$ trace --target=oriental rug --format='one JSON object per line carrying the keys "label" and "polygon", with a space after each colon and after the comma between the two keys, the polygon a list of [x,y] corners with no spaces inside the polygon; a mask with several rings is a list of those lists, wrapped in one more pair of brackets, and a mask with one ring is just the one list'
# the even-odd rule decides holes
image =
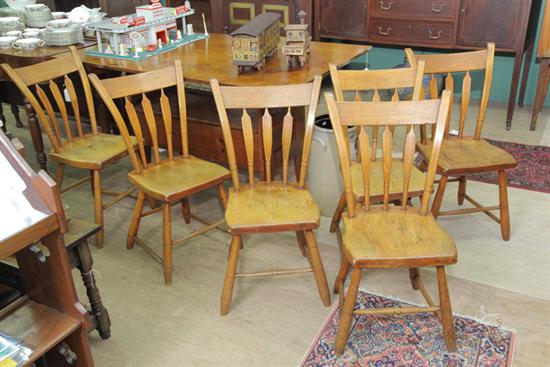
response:
{"label": "oriental rug", "polygon": [[[518,161],[518,166],[514,169],[508,171],[508,186],[513,187],[536,191],[550,193],[550,147],[544,146],[537,146],[517,143],[498,141],[489,139],[485,139],[490,143],[510,153]],[[468,179],[487,183],[498,184],[498,176],[497,172],[488,172],[488,173],[469,175]]]}
{"label": "oriental rug", "polygon": [[[334,354],[334,346],[338,325],[339,309],[338,301],[332,309],[326,321],[312,343],[300,364],[301,367],[340,366],[350,366],[395,367],[402,366],[425,367],[447,367],[451,366],[476,367],[510,367],[512,363],[515,346],[515,334],[503,328],[487,324],[465,317],[453,315],[457,341],[457,351],[452,353],[447,352],[444,340],[440,321],[431,313],[393,315],[356,315],[353,319],[349,338],[344,353],[337,358]],[[359,291],[355,308],[362,309],[388,307],[402,307],[409,304],[388,298]]]}

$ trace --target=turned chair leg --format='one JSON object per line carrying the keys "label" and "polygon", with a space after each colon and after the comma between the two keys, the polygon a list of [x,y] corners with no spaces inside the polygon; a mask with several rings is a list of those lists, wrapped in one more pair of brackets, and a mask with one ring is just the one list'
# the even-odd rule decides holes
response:
{"label": "turned chair leg", "polygon": [[172,282],[172,249],[171,226],[171,208],[170,203],[163,203],[163,265],[165,284],[169,286]]}
{"label": "turned chair leg", "polygon": [[440,303],[440,309],[441,319],[443,326],[443,330],[446,344],[448,351],[452,352],[456,351],[456,340],[454,324],[453,320],[451,304],[449,296],[445,270],[443,266],[437,266],[437,272],[438,288]]}
{"label": "turned chair leg", "polygon": [[503,170],[499,172],[499,187],[500,209],[500,217],[501,233],[503,240],[508,241],[510,238],[510,220],[508,200],[507,187],[507,172]]}
{"label": "turned chair leg", "polygon": [[182,215],[186,224],[189,224],[191,221],[191,214],[189,202],[189,199],[186,197],[181,200],[182,208]]}
{"label": "turned chair leg", "polygon": [[313,232],[311,231],[306,231],[305,234],[306,239],[309,250],[311,263],[314,272],[317,285],[321,300],[325,306],[330,306],[330,294],[327,281],[322,262],[320,255]]}
{"label": "turned chair leg", "polygon": [[441,205],[442,203],[446,185],[448,180],[448,177],[446,174],[442,175],[438,186],[438,189],[434,198],[434,202],[433,202],[431,211],[434,218],[437,218],[439,214]]}
{"label": "turned chair leg", "polygon": [[458,205],[463,205],[465,197],[466,191],[466,182],[467,184],[466,176],[461,176],[459,179],[459,185],[457,197]]}
{"label": "turned chair leg", "polygon": [[307,242],[304,231],[297,231],[296,234],[298,244],[301,252],[304,257],[306,257],[308,256],[307,249]]}
{"label": "turned chair leg", "polygon": [[227,209],[228,200],[227,193],[226,191],[223,183],[222,183],[218,185],[218,190],[220,198],[224,211]]}
{"label": "turned chair leg", "polygon": [[414,291],[415,290],[419,290],[420,288],[419,284],[420,278],[419,268],[409,268],[409,274],[411,285]]}
{"label": "turned chair leg", "polygon": [[334,213],[331,223],[330,228],[330,232],[333,233],[335,232],[339,224],[341,219],[342,213],[346,206],[346,201],[344,193],[342,193],[342,194],[339,201]]}
{"label": "turned chair leg", "polygon": [[348,290],[343,307],[341,311],[338,328],[336,339],[335,354],[340,355],[342,354],[346,346],[353,316],[353,312],[355,304],[361,277],[361,269],[355,267],[352,272],[351,281],[349,285]]}
{"label": "turned chair leg", "polygon": [[140,223],[143,208],[145,199],[145,195],[144,192],[140,191],[137,198],[132,218],[128,232],[127,239],[127,249],[132,249],[134,246]]}
{"label": "turned chair leg", "polygon": [[238,260],[238,256],[240,248],[241,236],[239,235],[233,235],[232,238],[227,268],[222,292],[220,310],[222,317],[228,314],[231,305],[236,269]]}
{"label": "turned chair leg", "polygon": [[342,256],[341,265],[335,281],[333,289],[333,293],[336,294],[341,293],[339,294],[343,295],[343,292],[340,291],[343,290],[343,287],[348,274],[349,273],[350,263],[344,254],[340,255]]}
{"label": "turned chair leg", "polygon": [[64,171],[65,165],[64,163],[58,163],[57,165],[56,172],[56,176],[55,180],[59,190],[59,192],[61,192],[64,175]]}
{"label": "turned chair leg", "polygon": [[103,205],[101,187],[100,170],[92,170],[92,183],[94,200],[95,210],[95,223],[100,226],[100,231],[95,235],[96,243],[96,248],[102,248],[104,240],[104,228]]}

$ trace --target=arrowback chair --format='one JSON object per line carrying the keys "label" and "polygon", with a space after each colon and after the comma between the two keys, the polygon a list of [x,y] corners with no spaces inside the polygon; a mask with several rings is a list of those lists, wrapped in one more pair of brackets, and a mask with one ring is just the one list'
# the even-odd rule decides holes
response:
{"label": "arrowback chair", "polygon": [[[337,336],[335,354],[340,355],[344,350],[348,337],[353,314],[376,314],[435,312],[442,322],[445,339],[449,351],[455,349],[455,336],[444,266],[455,263],[457,258],[455,243],[451,237],[437,222],[428,209],[445,127],[445,121],[449,106],[450,92],[446,90],[440,100],[389,102],[336,102],[332,93],[325,94],[329,112],[336,138],[344,183],[347,212],[343,213],[342,262],[335,284],[335,293],[340,293],[341,312]],[[362,269],[369,268],[396,268],[409,267],[411,283],[414,289],[419,289],[428,303],[428,307],[413,307],[378,309],[362,309],[354,310]],[[416,137],[414,130],[415,125],[436,125],[432,148],[432,157],[427,170],[420,208],[409,207],[407,200],[412,176]],[[354,186],[358,183],[352,179],[350,155],[344,132],[349,125],[359,127],[359,148],[365,197],[369,197],[372,188],[379,184],[383,189],[382,205],[372,206],[369,200],[359,203],[354,193]],[[382,148],[383,176],[372,176],[374,166],[370,158],[374,152],[369,146],[367,126],[383,127]],[[440,306],[436,305],[423,285],[417,267],[436,267],[439,289]],[[394,167],[392,154],[393,126],[408,125],[402,157],[402,164]],[[390,205],[392,169],[402,169],[402,198],[400,207]],[[351,281],[344,301],[343,285],[351,266],[352,270]],[[382,181],[375,185],[373,179]]]}
{"label": "arrowback chair", "polygon": [[[221,314],[226,315],[230,308],[235,278],[257,276],[297,274],[308,272],[314,272],[321,299],[325,306],[330,305],[330,295],[320,255],[316,243],[313,230],[319,228],[320,214],[319,209],[306,187],[307,170],[314,122],[321,85],[321,77],[315,77],[314,83],[281,86],[237,87],[221,87],[217,80],[210,80],[220,119],[233,182],[226,212],[226,219],[232,238],[228,263],[221,300]],[[307,268],[246,273],[237,273],[236,270],[242,235],[248,233],[271,232],[282,232],[284,231],[296,232],[298,243],[303,255],[308,258],[311,266]],[[295,182],[289,179],[289,162],[294,123],[290,108],[309,106],[306,122],[301,162],[300,173]],[[248,183],[240,183],[238,174],[232,135],[227,110],[243,110],[241,119],[248,164]],[[266,167],[266,181],[256,181],[254,174],[254,152],[251,117],[247,111],[254,109],[264,110],[260,121],[263,140],[262,151],[265,157]],[[274,136],[272,126],[272,117],[268,109],[285,108],[289,110],[284,117],[281,136],[282,146],[282,180],[275,180],[272,176],[272,142],[279,137]]]}
{"label": "arrowback chair", "polygon": [[[101,80],[94,74],[90,74],[90,79],[112,115],[124,139],[134,170],[129,173],[129,181],[140,190],[129,229],[127,240],[127,248],[132,249],[136,241],[141,246],[163,265],[165,284],[169,285],[172,281],[172,248],[198,235],[222,225],[224,220],[212,223],[177,240],[172,240],[171,229],[171,205],[181,203],[184,218],[188,223],[190,219],[187,199],[191,195],[217,185],[224,209],[227,201],[223,183],[230,178],[229,170],[221,166],[189,155],[185,93],[181,62],[176,59],[174,66],[150,72]],[[159,211],[163,211],[163,257],[157,255],[148,243],[137,236],[141,218]],[[134,150],[126,122],[114,100],[125,99],[125,111],[128,118],[127,122],[136,136],[139,155]],[[176,122],[180,124],[181,156],[174,152],[173,127]],[[143,208],[146,195],[163,203],[160,207],[144,212]],[[146,147],[144,145],[144,131],[151,137],[153,156],[152,162],[147,163]],[[158,97],[162,114],[159,122],[155,117],[152,101]],[[167,156],[163,158],[159,151],[159,138],[161,134],[165,136]],[[176,87],[177,99],[176,103],[171,102],[165,89]],[[135,103],[141,98],[141,107],[145,121],[140,121]],[[173,122],[172,109],[177,109],[180,121]]]}
{"label": "arrowback chair", "polygon": [[[329,64],[330,73],[337,102],[345,101],[345,92],[354,92],[354,102],[362,101],[361,92],[372,91],[372,101],[377,102],[381,101],[380,94],[384,91],[390,91],[392,101],[400,101],[398,89],[405,88],[412,88],[412,100],[419,100],[422,89],[424,63],[420,62],[417,67],[410,68],[383,70],[338,70],[335,64]],[[381,177],[383,173],[383,161],[377,157],[377,152],[379,135],[378,126],[373,126],[371,137],[371,168],[372,172],[371,177]],[[394,159],[392,163],[396,169],[391,170],[392,176],[390,182],[390,200],[402,200],[401,174],[403,170],[399,169],[403,164],[400,159]],[[423,192],[425,178],[423,173],[414,166],[411,173],[411,183],[407,200],[413,197],[420,197]],[[361,164],[359,160],[353,160],[351,167],[352,180],[356,182],[354,194],[360,202],[365,198],[363,190]],[[346,204],[345,196],[343,193],[331,221],[330,232],[337,231],[341,216]],[[375,179],[371,184],[369,201],[374,202],[380,201],[383,197],[383,187],[378,185],[380,181]],[[349,139],[346,133],[346,144]]]}
{"label": "arrowback chair", "polygon": [[[65,192],[87,181],[91,178],[94,198],[95,212],[95,222],[102,228],[96,235],[96,247],[102,247],[104,238],[104,210],[130,194],[133,189],[121,193],[108,190],[101,190],[100,170],[127,155],[127,149],[122,137],[99,132],[98,130],[91,88],[81,60],[75,48],[71,46],[69,52],[62,56],[39,64],[13,69],[7,64],[2,64],[2,68],[19,89],[35,110],[40,126],[47,136],[52,147],[49,156],[57,162],[56,180],[61,192]],[[90,170],[90,176],[61,189],[65,165]],[[82,86],[85,106],[79,105],[79,95],[70,76],[77,73]],[[85,107],[88,111],[91,133],[84,133],[81,114]],[[110,203],[103,203],[102,193],[116,196]],[[75,122],[76,132],[69,122],[69,113],[71,109]],[[56,108],[63,122],[60,128]],[[70,102],[66,102],[63,93],[63,87]],[[72,108],[67,108],[68,103]],[[131,143],[135,145],[135,139]]]}
{"label": "arrowback chair", "polygon": [[[447,89],[454,90],[454,79],[453,75],[465,73],[462,84],[462,93],[457,135],[450,135],[451,119],[451,113],[453,105],[453,99],[451,96],[451,107],[446,121],[445,138],[437,172],[442,174],[432,207],[432,213],[436,218],[441,215],[452,215],[482,212],[500,224],[502,238],[507,241],[510,237],[510,223],[507,188],[507,175],[506,170],[516,167],[517,163],[512,155],[481,138],[481,133],[488,104],[492,80],[495,47],[494,43],[489,43],[486,50],[438,55],[415,55],[411,49],[405,50],[410,65],[415,66],[421,61],[425,62],[425,73],[432,75],[430,86],[431,98],[438,98],[435,75],[442,74],[446,75],[445,82]],[[466,193],[467,175],[486,172],[498,172],[499,182],[499,196],[500,202],[498,206],[483,206]],[[471,73],[475,71],[483,71],[484,79],[479,112],[473,136],[465,136],[466,118],[471,96],[472,78]],[[458,195],[458,205],[462,205],[465,199],[475,207],[441,212],[440,210],[447,182],[459,182]],[[429,131],[423,131],[421,142],[417,146],[417,150],[421,155],[425,164],[431,159],[432,137],[428,136]],[[493,214],[494,210],[500,210],[500,218]]]}

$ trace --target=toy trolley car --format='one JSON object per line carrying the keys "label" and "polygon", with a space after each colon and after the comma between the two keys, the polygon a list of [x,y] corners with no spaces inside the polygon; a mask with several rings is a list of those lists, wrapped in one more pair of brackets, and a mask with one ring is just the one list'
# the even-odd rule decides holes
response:
{"label": "toy trolley car", "polygon": [[310,52],[310,38],[308,30],[308,25],[304,24],[291,24],[285,27],[286,37],[286,43],[282,49],[282,53],[286,56],[289,63],[291,63],[293,58],[297,59],[297,60],[303,68]]}
{"label": "toy trolley car", "polygon": [[241,73],[247,67],[256,68],[260,71],[265,64],[267,57],[271,56],[276,52],[279,40],[280,30],[279,24],[280,14],[267,12],[260,14],[248,23],[231,33],[232,39],[232,49],[233,63],[238,66],[238,72]]}

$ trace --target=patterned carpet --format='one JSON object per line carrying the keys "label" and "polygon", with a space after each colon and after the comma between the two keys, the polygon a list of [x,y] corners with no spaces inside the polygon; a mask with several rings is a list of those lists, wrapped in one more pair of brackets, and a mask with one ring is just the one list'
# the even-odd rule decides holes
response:
{"label": "patterned carpet", "polygon": [[[509,186],[519,188],[535,191],[550,193],[550,147],[542,146],[538,146],[485,139],[490,143],[500,148],[505,150],[515,157],[518,162],[518,166],[514,169],[508,172]],[[498,174],[491,172],[482,174],[468,176],[468,179],[489,183],[498,184]]]}
{"label": "patterned carpet", "polygon": [[[339,313],[338,302],[331,311],[327,320],[312,343],[300,365],[302,367],[339,366],[351,366],[394,367],[403,366],[426,367],[446,367],[450,366],[473,367],[511,367],[515,345],[515,334],[502,328],[489,325],[464,317],[454,316],[454,320],[457,340],[457,352],[449,354],[446,350],[440,322],[433,314],[426,313],[389,316],[354,316],[350,336],[344,353],[337,359],[334,354],[334,346],[338,323]],[[403,307],[405,303],[359,291],[356,308]]]}

